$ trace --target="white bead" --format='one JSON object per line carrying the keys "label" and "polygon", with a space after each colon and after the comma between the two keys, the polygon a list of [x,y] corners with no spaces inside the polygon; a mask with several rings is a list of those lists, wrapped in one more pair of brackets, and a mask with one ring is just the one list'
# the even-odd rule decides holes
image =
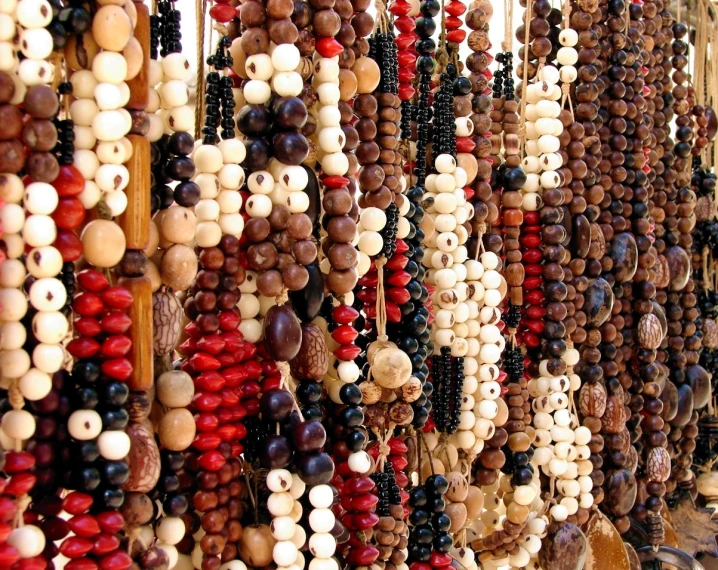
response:
{"label": "white bead", "polygon": [[278,71],[293,71],[299,66],[301,58],[301,54],[296,46],[292,44],[280,44],[275,47],[271,56],[271,62],[274,68]]}
{"label": "white bead", "polygon": [[21,0],[17,5],[17,9],[15,16],[22,27],[27,28],[44,28],[52,22],[53,13],[50,4],[45,0]]}
{"label": "white bead", "polygon": [[[551,448],[546,446],[538,446],[539,445],[537,441],[534,441],[535,445],[537,445],[534,451],[534,455],[532,460],[536,465],[541,466],[548,465],[551,460],[554,456],[554,454]],[[543,430],[536,430],[539,431],[545,431]]]}
{"label": "white bead", "polygon": [[9,437],[16,440],[26,440],[33,436],[35,432],[35,420],[32,414],[24,410],[15,410],[14,409],[5,413],[0,424],[3,432]]}
{"label": "white bead", "polygon": [[529,534],[524,536],[523,540],[521,543],[521,547],[531,554],[536,554],[540,551],[541,547],[541,540],[534,534]]}
{"label": "white bead", "polygon": [[291,488],[292,482],[292,474],[285,469],[273,469],[267,474],[266,483],[270,491],[279,493],[287,491]]}
{"label": "white bead", "polygon": [[336,549],[336,541],[332,535],[328,533],[314,533],[309,540],[309,550],[315,557],[322,558],[328,558],[332,556]]}
{"label": "white bead", "polygon": [[18,321],[24,317],[27,312],[28,304],[27,300],[23,292],[18,289],[0,289],[0,321]]}
{"label": "white bead", "polygon": [[65,354],[63,347],[57,344],[53,344],[39,343],[33,350],[32,362],[41,371],[47,374],[52,374],[60,370],[64,364]]}
{"label": "white bead", "polygon": [[577,45],[578,41],[578,34],[575,30],[570,28],[562,29],[559,35],[559,41],[562,46],[572,47]]}
{"label": "white bead", "polygon": [[177,80],[172,80],[162,84],[161,91],[161,98],[166,108],[179,107],[187,104],[189,99],[189,91],[187,86],[183,81]]}
{"label": "white bead", "polygon": [[[50,392],[52,388],[52,380],[48,373],[37,368],[31,368],[22,377],[19,382],[19,388],[24,398],[30,401],[37,401],[47,396]],[[63,358],[64,355],[63,348],[59,345],[39,345],[42,346],[56,346]],[[62,359],[59,364],[53,372],[53,373],[60,369],[62,363]]]}
{"label": "white bead", "polygon": [[162,68],[162,73],[169,79],[175,79],[185,81],[191,77],[192,73],[191,65],[185,56],[181,53],[173,53],[163,57],[161,62]]}
{"label": "white bead", "polygon": [[456,166],[456,159],[449,154],[442,154],[437,157],[434,165],[438,173],[451,173],[455,170]]}
{"label": "white bead", "polygon": [[372,231],[363,231],[359,238],[358,249],[370,257],[378,255],[381,251],[383,247],[383,238],[378,232]]}
{"label": "white bead", "polygon": [[320,125],[324,127],[328,127],[339,126],[341,123],[341,113],[336,106],[324,106],[319,111],[319,121]]}
{"label": "white bead", "polygon": [[130,448],[130,440],[125,432],[118,430],[108,430],[101,433],[98,438],[98,448],[100,453],[105,460],[117,461],[122,460],[128,455]]}
{"label": "white bead", "polygon": [[48,58],[53,50],[53,39],[49,32],[44,28],[27,29],[22,32],[20,39],[20,47],[23,54],[27,58],[39,60]]}
{"label": "white bead", "polygon": [[267,507],[270,513],[274,516],[285,516],[292,512],[295,501],[288,492],[276,492],[271,493],[267,501]]}
{"label": "white bead", "polygon": [[42,247],[51,245],[55,241],[57,228],[54,221],[51,217],[44,215],[32,215],[25,220],[22,235],[26,243],[32,247]]}
{"label": "white bead", "polygon": [[577,63],[578,59],[578,53],[574,47],[561,47],[557,53],[557,60],[560,65],[573,65]]}
{"label": "white bead", "polygon": [[563,65],[560,70],[560,78],[563,83],[572,83],[576,81],[578,73],[576,68],[572,65]]}
{"label": "white bead", "polygon": [[530,505],[533,501],[536,495],[536,492],[534,488],[528,485],[522,485],[517,487],[514,492],[514,500],[517,504],[525,506]]}
{"label": "white bead", "polygon": [[172,108],[165,118],[168,126],[171,131],[190,131],[193,129],[194,121],[194,109],[187,105],[184,105]]}
{"label": "white bead", "polygon": [[120,166],[127,161],[127,157],[125,147],[117,141],[108,141],[104,142],[100,142],[95,149],[100,162],[116,166]]}
{"label": "white bead", "polygon": [[559,71],[555,66],[551,65],[544,65],[539,71],[538,75],[538,79],[552,85],[558,83],[559,79]]}
{"label": "white bead", "polygon": [[[40,555],[45,548],[46,541],[43,532],[37,527],[33,525],[26,525],[14,529],[10,534],[7,540],[7,544],[15,548],[22,559],[32,558]],[[22,0],[21,4],[26,1]],[[52,13],[49,7],[50,14]]]}
{"label": "white bead", "polygon": [[321,559],[323,558],[315,558],[310,562],[308,570],[339,570],[338,564],[335,558]]}
{"label": "white bead", "polygon": [[[286,204],[291,214],[292,213],[302,213],[306,212],[310,204],[309,195],[300,191],[298,192],[289,192],[286,200]],[[276,185],[275,188],[283,188],[279,185]]]}
{"label": "white bead", "polygon": [[243,143],[243,142],[238,139],[234,138],[232,139],[227,139],[220,141],[217,147],[222,154],[223,162],[226,164],[240,165],[246,157],[246,148]]}
{"label": "white bead", "polygon": [[337,367],[338,379],[345,383],[353,383],[357,381],[361,373],[360,369],[354,361],[344,361]]}
{"label": "white bead", "polygon": [[211,221],[204,221],[198,223],[196,228],[195,237],[197,244],[201,247],[214,247],[221,241],[222,233],[222,229],[218,223]]}
{"label": "white bead", "polygon": [[495,400],[485,400],[480,402],[477,406],[477,410],[479,415],[483,418],[489,420],[493,420],[498,413],[498,406]]}
{"label": "white bead", "polygon": [[92,73],[98,82],[107,82],[116,84],[125,80],[127,73],[127,62],[122,54],[110,51],[102,51],[95,56],[92,63]]}
{"label": "white bead", "polygon": [[102,429],[102,420],[98,413],[94,410],[77,410],[71,414],[68,420],[68,431],[73,438],[80,441],[85,441],[95,439],[100,433]]}
{"label": "white bead", "polygon": [[343,176],[347,171],[349,167],[348,157],[342,152],[336,152],[325,155],[322,159],[321,164],[322,168],[327,175],[336,175]]}
{"label": "white bead", "polygon": [[282,187],[291,192],[299,192],[304,190],[308,183],[308,175],[306,170],[300,166],[284,166],[279,173],[278,181]]}
{"label": "white bead", "polygon": [[104,194],[104,203],[109,209],[113,217],[121,215],[126,209],[128,202],[126,194],[121,191],[109,191]]}
{"label": "white bead", "polygon": [[279,96],[286,97],[296,97],[302,92],[304,84],[301,75],[293,71],[285,71],[275,75],[272,80],[272,88]]}
{"label": "white bead", "polygon": [[0,350],[4,351],[18,349],[22,348],[27,338],[26,330],[23,324],[17,321],[10,321],[6,322],[0,323]]}
{"label": "white bead", "polygon": [[247,199],[246,206],[246,210],[250,217],[259,218],[264,218],[268,217],[272,210],[272,203],[268,196],[258,194],[254,194]]}
{"label": "white bead", "polygon": [[282,516],[273,518],[270,524],[270,529],[273,537],[278,541],[290,540],[294,535],[297,526],[290,516]]}
{"label": "white bead", "polygon": [[360,221],[364,229],[375,232],[381,231],[386,226],[386,216],[385,212],[375,207],[370,207],[363,210],[360,215]]}
{"label": "white bead", "polygon": [[309,496],[309,500],[312,506],[316,509],[329,509],[333,503],[334,499],[332,489],[327,485],[317,485],[310,490]]}
{"label": "white bead", "polygon": [[523,548],[519,547],[518,552],[515,554],[509,555],[509,562],[512,567],[521,568],[526,566],[529,562],[531,557],[529,553]]}
{"label": "white bead", "polygon": [[266,82],[270,80],[274,71],[272,59],[268,54],[260,53],[247,57],[245,64],[245,70],[249,79],[254,80],[258,80]]}
{"label": "white bead", "polygon": [[220,570],[247,570],[246,565],[240,560],[234,560],[224,564],[220,566]]}
{"label": "white bead", "polygon": [[0,41],[5,42],[10,42],[15,37],[16,33],[16,27],[14,19],[8,14],[0,13]]}
{"label": "white bead", "polygon": [[343,131],[340,127],[328,127],[320,130],[318,134],[318,139],[320,147],[324,152],[329,153],[338,152],[342,150],[346,141],[346,137]]}
{"label": "white bead", "polygon": [[333,106],[339,105],[340,97],[340,91],[338,85],[331,83],[323,83],[316,88],[316,92],[322,105]]}
{"label": "white bead", "polygon": [[362,474],[368,472],[372,465],[371,460],[368,454],[364,451],[358,451],[360,452],[355,452],[350,455],[348,461],[349,467],[352,472],[358,473]]}
{"label": "white bead", "polygon": [[21,205],[8,203],[0,210],[0,224],[5,234],[13,234],[21,232],[25,223],[25,213]]}
{"label": "white bead", "polygon": [[575,443],[578,445],[587,445],[591,438],[591,434],[590,429],[584,426],[579,426],[574,430],[575,438]]}

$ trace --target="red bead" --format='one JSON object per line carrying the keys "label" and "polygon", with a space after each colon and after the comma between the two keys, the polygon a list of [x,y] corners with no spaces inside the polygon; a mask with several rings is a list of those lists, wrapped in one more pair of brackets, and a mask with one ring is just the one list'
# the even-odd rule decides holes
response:
{"label": "red bead", "polygon": [[234,391],[230,389],[226,389],[219,392],[222,399],[222,406],[226,407],[230,407],[238,404],[240,399],[238,395]]}
{"label": "red bead", "polygon": [[4,569],[9,568],[15,564],[20,558],[19,552],[12,546],[8,544],[2,544],[0,547],[0,567]]}
{"label": "red bead", "polygon": [[527,316],[531,319],[542,319],[546,313],[546,309],[542,307],[538,306],[532,306],[527,309]]}
{"label": "red bead", "polygon": [[0,522],[9,522],[16,516],[17,508],[13,500],[8,497],[0,497]]}
{"label": "red bead", "polygon": [[113,379],[121,381],[126,381],[132,375],[133,369],[132,365],[128,359],[124,358],[114,358],[101,363],[101,369],[103,373]]}
{"label": "red bead", "polygon": [[419,562],[414,562],[409,565],[409,570],[432,570],[431,564]]}
{"label": "red bead", "polygon": [[411,275],[407,272],[403,271],[398,271],[393,273],[392,273],[386,281],[387,284],[395,287],[403,287],[407,285],[411,279]]}
{"label": "red bead", "polygon": [[96,319],[89,317],[82,317],[74,321],[74,329],[81,335],[88,337],[93,337],[99,335],[102,331],[101,323]]}
{"label": "red bead", "polygon": [[339,305],[333,309],[332,314],[333,319],[336,323],[341,324],[350,324],[354,322],[359,316],[359,312],[351,306],[347,305]]}
{"label": "red bead", "polygon": [[395,28],[401,33],[409,33],[415,31],[416,24],[414,19],[407,16],[402,16],[395,19],[394,22]]}
{"label": "red bead", "polygon": [[469,201],[473,197],[475,193],[473,189],[468,186],[466,186],[462,189],[464,190],[465,200]]}
{"label": "red bead", "polygon": [[214,357],[206,353],[199,352],[189,357],[189,362],[193,370],[200,372],[212,370],[219,370],[221,366],[218,360]]}
{"label": "red bead", "polygon": [[411,10],[411,5],[404,0],[399,0],[394,2],[389,8],[389,10],[392,14],[396,16],[406,16]]}
{"label": "red bead", "polygon": [[466,6],[462,2],[456,1],[452,1],[445,7],[445,11],[452,16],[459,16],[463,14],[466,10]]}
{"label": "red bead", "polygon": [[98,570],[98,566],[96,562],[91,559],[87,558],[77,559],[68,561],[64,566],[65,570]]}
{"label": "red bead", "polygon": [[109,287],[109,283],[105,276],[100,271],[89,269],[80,272],[77,276],[78,283],[83,290],[95,293],[100,292]]}
{"label": "red bead", "polygon": [[5,488],[4,492],[9,495],[13,495],[17,497],[27,494],[33,489],[37,479],[36,475],[32,473],[17,473],[11,477]]}
{"label": "red bead", "polygon": [[78,492],[72,492],[63,499],[63,510],[71,514],[76,515],[82,514],[89,510],[93,503],[93,499],[92,496]]}
{"label": "red bead", "polygon": [[99,314],[104,309],[104,305],[100,297],[94,293],[84,292],[75,297],[72,304],[74,312],[82,316],[88,316],[93,317]]}
{"label": "red bead", "polygon": [[124,520],[121,514],[116,511],[109,511],[98,514],[96,517],[103,532],[110,534],[115,534],[123,528],[124,524]]}
{"label": "red bead", "polygon": [[351,361],[356,359],[361,353],[361,348],[353,344],[345,344],[347,345],[342,345],[335,349],[333,353],[336,358],[343,361]]}
{"label": "red bead", "polygon": [[535,305],[539,305],[543,303],[544,297],[543,292],[537,289],[532,291],[531,291],[524,295],[525,300],[530,304]]}
{"label": "red bead", "polygon": [[540,263],[542,259],[542,252],[538,249],[529,249],[523,253],[522,258],[524,262],[529,263]]}
{"label": "red bead", "polygon": [[387,297],[393,302],[402,305],[408,302],[411,298],[410,294],[406,289],[400,288],[388,288],[385,292]]}
{"label": "red bead", "polygon": [[241,320],[238,314],[230,311],[222,312],[218,315],[219,322],[219,326],[221,330],[226,331],[232,331],[236,330],[241,323]]}
{"label": "red bead", "polygon": [[200,412],[211,412],[217,409],[221,404],[221,398],[219,395],[212,393],[203,393],[196,393],[193,399],[193,404],[196,410]]}
{"label": "red bead", "polygon": [[399,254],[392,256],[385,266],[388,270],[392,271],[396,271],[403,270],[407,265],[409,260],[406,256]]}
{"label": "red bead", "polygon": [[543,277],[531,276],[533,277],[528,277],[524,279],[523,286],[524,290],[531,291],[539,288],[543,283]]}
{"label": "red bead", "polygon": [[217,449],[221,443],[221,438],[214,433],[208,433],[199,433],[196,437],[192,444],[194,448],[200,451],[208,451],[212,450]]}
{"label": "red bead", "polygon": [[331,58],[342,53],[344,49],[342,45],[336,40],[330,37],[322,37],[316,41],[315,49],[322,57]]}
{"label": "red bead", "polygon": [[472,138],[468,137],[458,137],[456,142],[457,146],[457,151],[463,153],[470,153],[475,149],[476,144]]}
{"label": "red bead", "polygon": [[67,557],[72,559],[81,558],[87,555],[92,550],[93,542],[87,539],[75,536],[74,537],[70,537],[64,540],[60,546],[60,553]]}
{"label": "red bead", "polygon": [[120,540],[114,535],[106,534],[102,534],[96,538],[93,544],[92,553],[97,556],[104,556],[118,549],[120,545]]}
{"label": "red bead", "polygon": [[73,230],[79,228],[85,217],[85,209],[83,204],[78,198],[72,197],[60,198],[56,209],[52,214],[52,218],[55,222],[57,227],[61,229]]}
{"label": "red bead", "polygon": [[399,485],[402,489],[408,486],[409,482],[408,476],[403,472],[396,471],[395,473],[395,477],[398,487]]}
{"label": "red bead", "polygon": [[358,336],[358,332],[351,326],[347,324],[338,326],[331,334],[331,336],[338,344],[348,344],[353,342]]}
{"label": "red bead", "polygon": [[209,13],[210,17],[216,21],[222,23],[226,23],[234,19],[237,15],[237,9],[231,5],[222,3],[218,3],[210,8]]}
{"label": "red bead", "polygon": [[408,49],[413,46],[418,38],[417,34],[413,32],[400,33],[395,40],[398,49]]}
{"label": "red bead", "polygon": [[90,538],[95,536],[101,532],[99,524],[94,516],[89,514],[82,514],[73,517],[67,521],[69,527],[73,533],[82,538]]}
{"label": "red bead", "polygon": [[539,223],[540,219],[539,213],[537,212],[525,212],[524,217],[525,223],[531,225],[535,225]]}
{"label": "red bead", "polygon": [[74,339],[68,343],[67,350],[74,358],[90,358],[97,354],[100,349],[100,345],[94,338],[84,337],[80,337]]}
{"label": "red bead", "polygon": [[392,462],[393,466],[396,471],[401,471],[406,468],[407,464],[408,466],[408,461],[405,457],[401,457],[397,456],[396,457],[392,457]]}
{"label": "red bead", "polygon": [[102,355],[105,357],[116,358],[124,356],[129,352],[132,346],[132,342],[130,338],[124,335],[115,335],[107,337],[103,342],[102,347]]}
{"label": "red bead", "polygon": [[403,67],[399,69],[398,76],[400,83],[411,83],[416,75],[415,71],[410,67]]}
{"label": "red bead", "polygon": [[100,325],[103,331],[109,334],[124,334],[130,327],[132,323],[131,318],[126,313],[119,311],[111,311],[101,318]]}
{"label": "red bead", "polygon": [[[463,42],[466,37],[466,31],[461,29],[454,29],[446,33],[446,38],[448,42],[456,43],[459,44]],[[447,18],[448,20],[452,18]]]}
{"label": "red bead", "polygon": [[132,305],[133,299],[131,293],[125,288],[121,286],[115,286],[105,289],[101,294],[101,296],[106,305],[113,308],[122,310],[127,309]]}
{"label": "red bead", "polygon": [[13,451],[6,454],[3,471],[8,474],[15,474],[30,470],[35,466],[36,461],[34,456],[30,452]]}
{"label": "red bead", "polygon": [[414,96],[415,92],[414,88],[407,84],[404,83],[399,86],[398,94],[401,101],[406,101],[410,100]]}
{"label": "red bead", "polygon": [[195,422],[197,430],[201,432],[211,432],[217,429],[220,423],[218,418],[216,415],[209,413],[201,413],[195,415]]}
{"label": "red bead", "polygon": [[352,497],[350,502],[352,510],[356,511],[365,512],[369,512],[375,507],[378,502],[378,496],[370,493]]}
{"label": "red bead", "polygon": [[225,465],[226,461],[222,454],[217,451],[208,451],[208,452],[201,454],[197,460],[199,465],[205,470],[214,472],[220,470]]}
{"label": "red bead", "polygon": [[431,554],[430,563],[433,568],[439,568],[444,567],[450,565],[453,559],[450,555],[437,552],[433,551]]}
{"label": "red bead", "polygon": [[375,562],[379,555],[379,551],[376,547],[369,545],[353,548],[352,547],[347,557],[347,562],[352,565],[359,566],[369,566]]}
{"label": "red bead", "polygon": [[112,554],[106,556],[101,559],[99,564],[100,570],[128,570],[132,564],[132,560],[128,554],[122,550],[118,550]]}
{"label": "red bead", "polygon": [[402,239],[397,239],[396,242],[396,253],[400,254],[405,252],[408,251],[409,247],[407,243]]}
{"label": "red bead", "polygon": [[539,234],[541,231],[541,227],[537,225],[527,225],[522,228],[522,233],[527,234]]}
{"label": "red bead", "polygon": [[237,426],[229,424],[224,425],[219,427],[215,432],[215,433],[219,438],[222,442],[227,442],[236,439],[241,439],[237,437]]}
{"label": "red bead", "polygon": [[525,272],[527,276],[539,276],[543,274],[543,266],[536,264],[526,264],[525,267]]}
{"label": "red bead", "polygon": [[532,332],[536,334],[541,334],[544,329],[544,322],[539,320],[526,320],[524,324],[527,329]]}
{"label": "red bead", "polygon": [[341,176],[335,175],[326,176],[321,179],[322,183],[326,188],[331,189],[338,189],[343,188],[348,185],[349,181],[347,178]]}
{"label": "red bead", "polygon": [[226,382],[223,376],[213,370],[209,372],[205,372],[195,379],[195,386],[203,391],[216,392],[223,388],[225,386]]}
{"label": "red bead", "polygon": [[[11,534],[13,529],[11,525],[6,523],[0,523],[0,544],[5,543]],[[44,529],[44,524],[43,527],[43,532],[45,532]]]}
{"label": "red bead", "polygon": [[85,189],[85,179],[81,172],[75,167],[71,165],[64,165],[60,167],[57,178],[53,181],[52,185],[57,192],[59,197],[77,196]]}
{"label": "red bead", "polygon": [[205,336],[198,340],[197,345],[198,349],[213,355],[219,354],[225,347],[225,343],[220,334],[213,334]]}
{"label": "red bead", "polygon": [[401,322],[401,311],[400,307],[391,301],[386,301],[386,312],[388,321],[393,323],[397,323]]}
{"label": "red bead", "polygon": [[541,341],[539,336],[534,334],[530,332],[526,332],[521,335],[521,339],[526,346],[533,348],[540,346]]}
{"label": "red bead", "polygon": [[347,490],[350,494],[364,494],[372,492],[376,487],[375,483],[371,478],[367,477],[356,477],[350,479],[346,482],[346,486]]}
{"label": "red bead", "polygon": [[417,54],[407,50],[400,50],[397,55],[399,66],[406,67],[415,66],[417,58]]}
{"label": "red bead", "polygon": [[530,248],[538,247],[541,243],[541,237],[538,235],[528,234],[530,235],[522,235],[520,238],[520,243],[525,247],[532,247]]}

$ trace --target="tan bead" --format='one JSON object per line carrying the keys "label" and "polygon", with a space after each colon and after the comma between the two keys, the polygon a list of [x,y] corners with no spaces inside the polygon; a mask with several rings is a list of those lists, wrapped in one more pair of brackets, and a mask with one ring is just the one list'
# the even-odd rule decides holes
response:
{"label": "tan bead", "polygon": [[125,235],[119,226],[112,221],[99,219],[90,222],[84,229],[81,235],[85,259],[94,266],[102,268],[111,268],[120,262],[125,252],[126,246]]}
{"label": "tan bead", "polygon": [[132,35],[132,23],[130,18],[123,8],[115,5],[106,5],[98,10],[93,20],[92,32],[97,44],[103,49],[120,52],[126,47]]}
{"label": "tan bead", "polygon": [[161,444],[166,448],[173,451],[181,451],[187,449],[192,442],[196,434],[196,429],[194,419],[191,413],[185,407],[171,410],[165,414],[159,423],[158,432]]}
{"label": "tan bead", "polygon": [[377,87],[379,83],[381,74],[378,64],[372,59],[368,57],[362,57],[357,59],[352,68],[352,72],[354,73],[357,80],[357,93],[372,93]]}

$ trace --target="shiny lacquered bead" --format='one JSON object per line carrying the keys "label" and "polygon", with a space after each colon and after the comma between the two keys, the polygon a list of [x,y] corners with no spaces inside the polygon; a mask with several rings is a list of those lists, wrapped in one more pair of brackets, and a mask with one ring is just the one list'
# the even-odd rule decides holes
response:
{"label": "shiny lacquered bead", "polygon": [[351,306],[345,305],[341,305],[334,308],[332,312],[333,321],[341,325],[347,325],[353,323],[359,316],[359,312]]}
{"label": "shiny lacquered bead", "polygon": [[341,344],[349,344],[353,342],[358,336],[358,332],[350,325],[345,324],[339,326],[331,333],[331,337],[337,342]]}
{"label": "shiny lacquered bead", "polygon": [[109,287],[109,283],[105,276],[101,272],[94,270],[85,270],[78,273],[77,278],[79,286],[86,291],[96,293],[100,292]]}
{"label": "shiny lacquered bead", "polygon": [[63,499],[62,506],[63,510],[71,514],[76,515],[82,514],[88,511],[91,506],[92,506],[93,500],[92,496],[78,492],[72,492]]}

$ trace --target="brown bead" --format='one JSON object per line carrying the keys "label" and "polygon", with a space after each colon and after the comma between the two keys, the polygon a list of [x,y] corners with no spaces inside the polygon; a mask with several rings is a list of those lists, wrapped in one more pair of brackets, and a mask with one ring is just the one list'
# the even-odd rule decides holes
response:
{"label": "brown bead", "polygon": [[260,293],[261,294],[268,297],[273,297],[277,296],[282,292],[283,284],[282,274],[276,270],[271,270],[260,273],[257,279],[257,288]]}
{"label": "brown bead", "polygon": [[15,105],[6,104],[0,106],[0,140],[4,140],[19,139],[23,130],[23,115],[19,108]]}
{"label": "brown bead", "polygon": [[27,89],[23,102],[25,112],[38,119],[52,119],[57,113],[59,102],[54,90],[49,85],[33,85]]}
{"label": "brown bead", "polygon": [[55,156],[49,152],[31,152],[27,157],[25,167],[27,173],[34,181],[52,183],[57,177],[59,173],[59,165]]}

